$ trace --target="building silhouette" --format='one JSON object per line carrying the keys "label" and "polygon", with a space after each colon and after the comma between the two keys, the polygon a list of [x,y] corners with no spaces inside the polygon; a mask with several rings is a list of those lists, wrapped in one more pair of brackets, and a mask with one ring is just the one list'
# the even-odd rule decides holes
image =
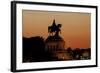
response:
{"label": "building silhouette", "polygon": [[60,32],[61,34],[61,29],[60,29],[62,25],[63,24],[56,24],[55,20],[54,19],[52,25],[48,27],[48,29],[49,35],[45,41],[45,50],[50,52],[51,54],[52,52],[52,57],[56,60],[67,60],[68,59],[69,60],[70,59],[69,54],[66,53],[65,46],[65,42],[63,38],[61,37]]}

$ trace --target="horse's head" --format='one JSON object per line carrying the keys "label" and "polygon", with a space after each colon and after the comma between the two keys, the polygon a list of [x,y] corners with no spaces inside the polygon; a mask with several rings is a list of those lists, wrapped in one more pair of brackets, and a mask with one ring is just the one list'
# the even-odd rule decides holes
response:
{"label": "horse's head", "polygon": [[57,28],[61,28],[62,24],[58,24],[57,26],[59,27]]}

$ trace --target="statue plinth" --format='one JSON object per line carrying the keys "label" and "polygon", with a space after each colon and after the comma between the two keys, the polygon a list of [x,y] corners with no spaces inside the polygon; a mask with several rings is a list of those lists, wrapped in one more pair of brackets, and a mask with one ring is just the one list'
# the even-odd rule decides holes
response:
{"label": "statue plinth", "polygon": [[[61,36],[48,36],[47,39],[45,41],[46,44],[45,44],[45,49],[46,49],[46,51],[47,51],[52,54],[52,56],[55,59],[59,60],[59,59],[63,59],[64,58],[58,55],[62,55],[62,56],[65,55],[65,42],[64,39]],[[59,59],[58,58],[59,58]]]}
{"label": "statue plinth", "polygon": [[65,42],[63,38],[59,36],[48,36],[46,40],[45,41],[46,45],[46,49],[48,49],[48,50],[53,52],[58,51],[64,50],[65,48]]}

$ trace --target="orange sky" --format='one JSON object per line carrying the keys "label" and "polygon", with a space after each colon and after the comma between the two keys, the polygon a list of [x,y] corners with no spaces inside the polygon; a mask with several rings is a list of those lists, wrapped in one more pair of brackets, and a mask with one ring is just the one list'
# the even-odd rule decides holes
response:
{"label": "orange sky", "polygon": [[87,13],[83,13],[67,12],[58,12],[42,11],[35,11],[27,10],[23,10],[22,16],[23,18],[23,27],[22,32],[23,30],[23,36],[26,37],[42,36],[43,37],[46,39],[48,35],[48,26],[52,25],[53,20],[55,19],[56,23],[58,24],[58,23],[62,24],[61,31],[60,37],[61,35],[64,38],[66,45],[65,47],[78,48],[90,48],[91,38],[91,34],[90,30],[91,32],[90,26],[91,28],[90,24],[91,24],[90,22],[91,14]]}

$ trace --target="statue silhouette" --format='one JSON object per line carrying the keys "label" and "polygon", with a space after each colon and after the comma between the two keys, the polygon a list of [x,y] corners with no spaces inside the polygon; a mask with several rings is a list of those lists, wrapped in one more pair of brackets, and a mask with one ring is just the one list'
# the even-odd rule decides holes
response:
{"label": "statue silhouette", "polygon": [[49,34],[51,34],[53,37],[53,32],[54,34],[56,30],[55,30],[57,26],[56,25],[55,20],[53,20],[53,22],[51,26],[48,26],[48,30]]}
{"label": "statue silhouette", "polygon": [[55,36],[59,36],[59,31],[61,34],[61,30],[60,27],[61,29],[61,24],[58,24],[56,29]]}
{"label": "statue silhouette", "polygon": [[61,30],[60,29],[62,25],[60,24],[56,25],[55,20],[53,20],[53,24],[50,26],[48,26],[48,31],[51,36],[55,35],[53,36],[59,36],[59,31],[61,34]]}

